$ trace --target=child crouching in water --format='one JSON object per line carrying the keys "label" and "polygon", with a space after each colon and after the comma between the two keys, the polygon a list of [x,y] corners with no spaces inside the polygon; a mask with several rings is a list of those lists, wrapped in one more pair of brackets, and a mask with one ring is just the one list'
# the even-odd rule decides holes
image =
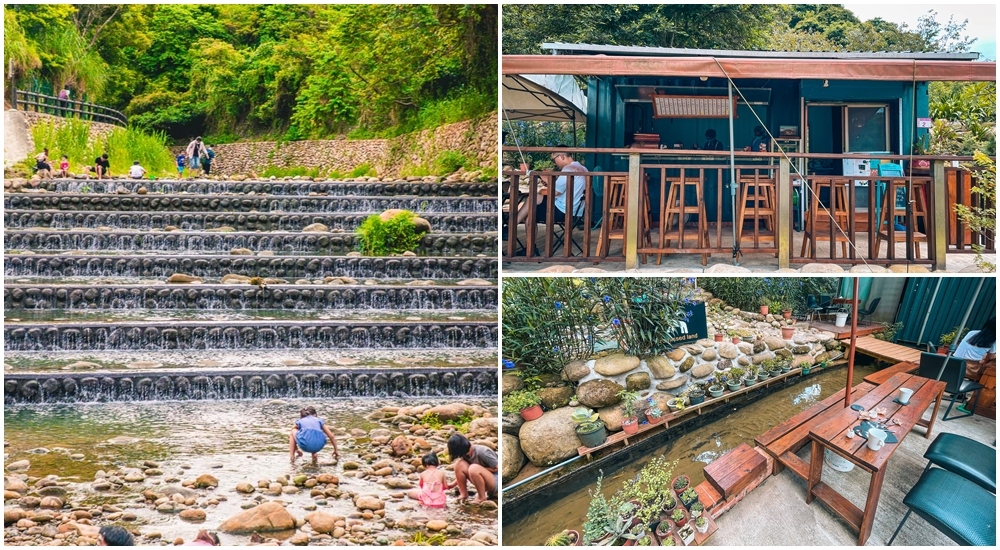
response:
{"label": "child crouching in water", "polygon": [[419,481],[420,489],[412,489],[406,493],[409,497],[420,501],[422,505],[433,508],[442,508],[446,506],[446,499],[445,490],[457,485],[448,483],[445,473],[438,468],[439,461],[437,456],[432,452],[422,457],[422,463],[426,470],[421,473]]}
{"label": "child crouching in water", "polygon": [[317,453],[322,450],[328,438],[333,447],[333,456],[335,460],[339,459],[339,453],[334,435],[322,419],[318,418],[316,409],[310,406],[300,410],[300,419],[296,421],[290,435],[290,460],[293,464],[296,458],[303,455],[303,451],[312,453],[312,462],[315,466],[318,462]]}

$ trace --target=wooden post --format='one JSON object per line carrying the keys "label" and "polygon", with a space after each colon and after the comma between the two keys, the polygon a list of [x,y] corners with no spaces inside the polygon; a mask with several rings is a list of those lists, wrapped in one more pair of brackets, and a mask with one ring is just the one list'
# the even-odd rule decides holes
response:
{"label": "wooden post", "polygon": [[640,208],[640,186],[642,181],[640,171],[640,155],[636,153],[629,153],[629,165],[627,195],[625,232],[623,244],[626,270],[632,270],[637,269],[638,265],[637,253],[639,232],[638,227],[641,215]]}
{"label": "wooden post", "polygon": [[790,175],[790,164],[787,158],[782,157],[779,161],[779,166],[776,183],[778,198],[776,227],[777,235],[778,259],[779,269],[789,268],[792,237],[792,187]]}
{"label": "wooden post", "polygon": [[946,267],[947,239],[946,234],[948,221],[947,202],[947,184],[944,161],[934,160],[932,164],[932,203],[933,207],[931,215],[933,230],[929,238],[929,255],[934,261],[933,268],[937,271],[944,271]]}

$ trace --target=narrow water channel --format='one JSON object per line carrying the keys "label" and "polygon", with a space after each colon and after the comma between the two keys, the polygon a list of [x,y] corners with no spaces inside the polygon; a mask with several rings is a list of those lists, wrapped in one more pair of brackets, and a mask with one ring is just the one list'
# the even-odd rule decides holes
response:
{"label": "narrow water channel", "polygon": [[[808,376],[793,385],[779,389],[751,404],[739,406],[720,419],[675,438],[641,457],[631,461],[624,460],[617,468],[604,468],[603,493],[608,497],[621,488],[624,482],[633,477],[653,458],[662,455],[669,461],[678,460],[674,475],[684,474],[690,477],[694,486],[704,481],[703,468],[712,461],[743,443],[754,446],[753,439],[776,425],[838,391],[844,391],[847,371],[845,367]],[[545,502],[542,498],[537,498],[529,504],[530,510],[509,511],[509,506],[504,505],[503,541],[505,546],[542,545],[548,537],[564,529],[582,530],[590,500],[588,489],[594,486],[599,472],[594,471],[590,483],[564,497]],[[853,385],[860,383],[864,377],[876,370],[875,364],[859,365],[855,367]],[[872,362],[869,358],[858,355],[859,363]]]}

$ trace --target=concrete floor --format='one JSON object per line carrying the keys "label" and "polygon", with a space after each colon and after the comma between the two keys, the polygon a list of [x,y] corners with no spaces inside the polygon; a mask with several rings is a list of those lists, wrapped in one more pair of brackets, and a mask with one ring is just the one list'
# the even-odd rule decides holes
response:
{"label": "concrete floor", "polygon": [[[817,499],[810,505],[805,503],[806,482],[786,469],[776,476],[772,476],[717,520],[719,529],[705,544],[716,546],[848,546],[857,544],[857,534]],[[924,439],[924,428],[916,427],[908,434],[890,460],[868,546],[885,546],[907,510],[901,500],[919,478],[927,462],[921,457],[938,433],[949,432],[965,436],[995,447],[996,435],[996,421],[978,416],[969,417],[941,422],[946,405],[944,401],[930,440]],[[857,468],[847,473],[839,473],[824,464],[823,480],[858,506],[863,508],[871,476]],[[934,546],[955,544],[928,523],[912,514],[894,542],[893,546]],[[808,460],[810,445],[797,453]]]}
{"label": "concrete floor", "polygon": [[[732,254],[717,254],[708,258],[705,267],[701,263],[701,255],[691,254],[674,254],[663,257],[659,266],[654,255],[646,264],[640,263],[635,273],[682,273],[727,272],[733,265]],[[566,262],[557,257],[550,260],[539,262],[502,262],[503,273],[531,273],[555,266],[571,266],[577,269],[596,268],[610,272],[625,272],[624,262],[603,262],[596,265],[591,262]],[[740,259],[739,266],[753,272],[778,272],[777,258],[773,254],[745,253]],[[975,269],[975,253],[948,253],[946,259],[946,272],[951,273]],[[867,233],[857,233],[859,258],[868,256]],[[792,258],[797,257],[801,249],[804,233],[793,231]],[[817,241],[817,258],[829,257],[829,241]],[[544,226],[539,224],[536,237],[540,250],[544,244]],[[609,256],[621,255],[620,240],[612,243]],[[905,258],[905,246],[899,242],[895,247],[897,258]],[[732,236],[723,231],[723,246],[732,246]],[[922,258],[927,258],[927,243],[919,243]],[[596,251],[598,231],[592,233],[592,250]],[[996,264],[996,254],[983,256],[987,261]],[[522,243],[527,242],[522,225],[519,236]],[[791,268],[797,270],[805,264],[792,263]],[[744,235],[744,247],[750,244],[746,231]],[[836,249],[836,256],[843,256],[839,243]],[[883,258],[886,253],[886,246],[883,242],[881,249]],[[844,271],[850,270],[850,264],[842,264]],[[555,255],[565,254],[560,248]],[[714,244],[715,233],[713,229],[711,237]],[[863,269],[863,264],[855,270]],[[761,241],[766,245],[770,241]]]}

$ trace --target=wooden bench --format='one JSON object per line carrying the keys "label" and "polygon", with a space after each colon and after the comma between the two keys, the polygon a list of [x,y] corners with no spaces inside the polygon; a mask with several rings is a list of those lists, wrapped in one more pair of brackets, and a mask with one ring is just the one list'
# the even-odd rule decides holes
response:
{"label": "wooden bench", "polygon": [[[809,440],[809,431],[843,409],[843,392],[838,390],[837,392],[818,403],[776,426],[755,439],[755,444],[761,447],[775,459],[773,474],[777,474],[786,466],[802,479],[808,479],[809,463],[795,455]],[[866,381],[852,388],[851,397],[852,402],[877,387]]]}
{"label": "wooden bench", "polygon": [[739,494],[755,479],[762,475],[767,468],[767,461],[761,454],[745,443],[743,443],[712,462],[704,468],[705,478],[724,499],[728,499]]}
{"label": "wooden bench", "polygon": [[919,369],[919,364],[904,361],[878,371],[864,378],[864,382],[870,383],[876,386],[886,382],[896,374],[901,373],[913,374]]}

